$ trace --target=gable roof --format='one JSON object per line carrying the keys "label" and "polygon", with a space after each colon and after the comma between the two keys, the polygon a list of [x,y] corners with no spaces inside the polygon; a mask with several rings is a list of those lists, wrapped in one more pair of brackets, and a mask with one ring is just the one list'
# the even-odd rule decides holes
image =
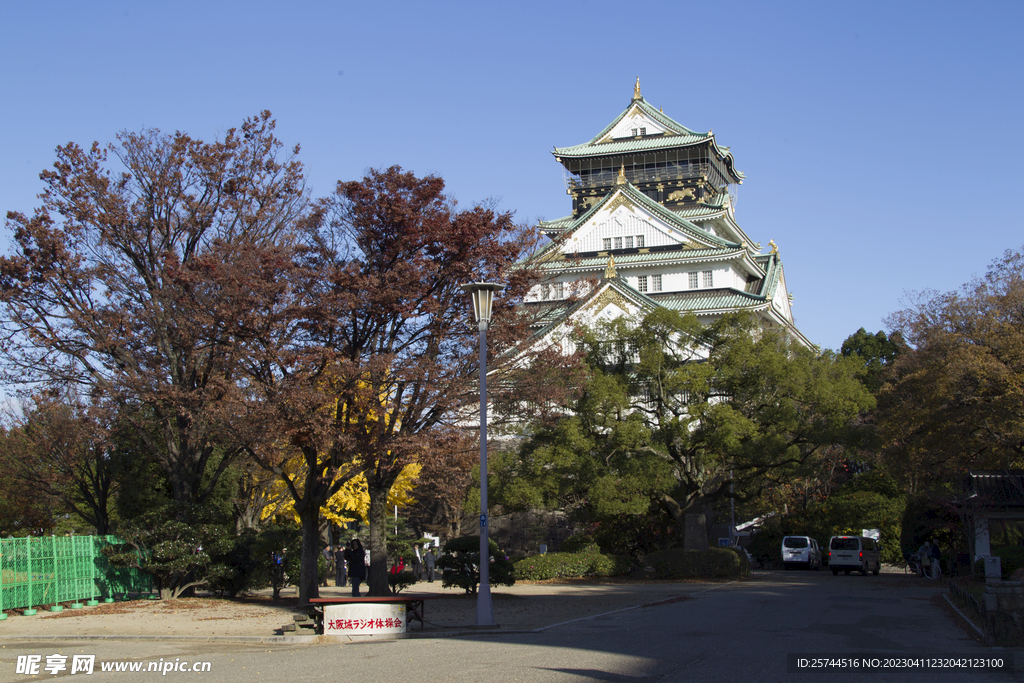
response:
{"label": "gable roof", "polygon": [[532,325],[541,327],[523,345],[529,345],[542,338],[576,315],[598,303],[600,299],[609,297],[609,293],[623,297],[626,301],[647,312],[655,310],[659,303],[630,286],[620,278],[614,277],[609,279],[605,279],[596,287],[586,295],[575,301],[564,300],[550,302],[528,303],[524,305],[530,308],[537,308],[541,310],[541,314]]}
{"label": "gable roof", "polygon": [[742,246],[738,243],[729,241],[708,232],[647,196],[627,181],[623,184],[618,186],[578,218],[566,217],[556,221],[542,222],[540,228],[548,236],[556,235],[562,238],[554,241],[542,250],[541,255],[552,249],[559,249],[564,240],[583,227],[598,213],[622,195],[640,206],[663,222],[671,229],[706,248],[734,250]]}
{"label": "gable roof", "polygon": [[[745,175],[735,168],[734,158],[728,148],[719,146],[712,131],[705,133],[699,133],[684,126],[647,103],[641,95],[633,99],[628,107],[590,141],[577,145],[565,147],[556,147],[552,153],[556,158],[578,158],[592,156],[617,155],[638,152],[651,152],[659,150],[709,143],[725,162],[734,175],[736,182],[741,182]],[[651,120],[664,130],[663,134],[656,135],[613,139],[609,136],[619,123],[628,116],[639,115]]]}

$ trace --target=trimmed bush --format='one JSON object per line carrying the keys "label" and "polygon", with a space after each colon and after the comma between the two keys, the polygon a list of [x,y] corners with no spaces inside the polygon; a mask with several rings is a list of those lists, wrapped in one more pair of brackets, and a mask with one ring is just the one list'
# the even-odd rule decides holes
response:
{"label": "trimmed bush", "polygon": [[563,542],[559,551],[562,553],[577,553],[582,551],[592,545],[596,545],[595,539],[590,534],[582,533],[578,533],[571,536]]}
{"label": "trimmed bush", "polygon": [[589,557],[575,553],[549,553],[545,554],[527,557],[515,562],[515,572],[518,580],[547,580],[557,578],[576,578],[586,576],[590,569],[591,561]]}
{"label": "trimmed bush", "polygon": [[729,547],[728,550],[736,555],[739,561],[740,575],[739,573],[740,578],[748,578],[751,573],[751,566],[750,561],[746,553],[739,548],[733,547]]}
{"label": "trimmed bush", "polygon": [[742,578],[749,574],[749,563],[744,572],[739,553],[731,549],[713,548],[703,551],[667,550],[652,553],[644,558],[644,564],[652,568],[657,579],[677,579]]}
{"label": "trimmed bush", "polygon": [[412,571],[403,571],[398,573],[388,573],[388,582],[393,593],[397,594],[409,586],[417,583],[417,579]]}
{"label": "trimmed bush", "polygon": [[516,578],[520,580],[545,580],[561,578],[573,578],[619,576],[628,574],[633,565],[633,559],[628,556],[609,556],[598,553],[596,545],[588,545],[583,552],[573,553],[562,552],[531,556],[518,560],[515,565]]}
{"label": "trimmed bush", "polygon": [[[442,587],[460,587],[470,594],[476,594],[479,582],[480,536],[464,536],[450,540],[445,545],[441,556],[435,564],[442,576]],[[516,578],[513,565],[499,549],[497,543],[492,539],[488,539],[490,560],[489,569],[489,584],[510,586],[514,585]]]}

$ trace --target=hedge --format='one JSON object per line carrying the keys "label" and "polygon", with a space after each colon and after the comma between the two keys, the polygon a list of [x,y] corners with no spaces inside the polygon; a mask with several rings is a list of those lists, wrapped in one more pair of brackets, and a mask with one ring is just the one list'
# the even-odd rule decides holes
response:
{"label": "hedge", "polygon": [[703,551],[681,550],[666,550],[653,553],[644,557],[644,564],[652,569],[656,578],[665,579],[743,578],[750,575],[749,562],[744,554],[733,549],[713,548]]}
{"label": "hedge", "polygon": [[618,576],[628,574],[633,564],[632,558],[625,556],[606,556],[597,551],[597,545],[591,545],[576,553],[562,552],[531,556],[518,560],[515,565],[515,572],[517,580],[545,580],[559,578],[572,578]]}

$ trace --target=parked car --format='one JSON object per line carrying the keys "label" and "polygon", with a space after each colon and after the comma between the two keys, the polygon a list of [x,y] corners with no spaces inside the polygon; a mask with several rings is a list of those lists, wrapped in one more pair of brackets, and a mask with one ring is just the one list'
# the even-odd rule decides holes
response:
{"label": "parked car", "polygon": [[829,565],[834,576],[841,570],[847,575],[852,571],[859,571],[864,576],[870,571],[877,576],[880,571],[880,558],[881,546],[876,540],[869,537],[857,536],[833,536],[830,540],[828,553]]}
{"label": "parked car", "polygon": [[783,566],[787,569],[798,567],[817,570],[821,568],[822,560],[821,550],[816,540],[808,536],[786,536],[783,540],[781,549]]}

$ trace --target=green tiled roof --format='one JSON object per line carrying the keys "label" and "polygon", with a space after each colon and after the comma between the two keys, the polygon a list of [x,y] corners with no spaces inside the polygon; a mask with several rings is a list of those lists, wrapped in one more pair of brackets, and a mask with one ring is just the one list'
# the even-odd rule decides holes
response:
{"label": "green tiled roof", "polygon": [[762,296],[756,295],[731,288],[724,289],[696,291],[661,295],[651,298],[659,305],[674,310],[694,312],[756,307],[765,305],[768,301]]}
{"label": "green tiled roof", "polygon": [[[678,250],[663,251],[640,253],[614,254],[615,266],[642,264],[667,260],[695,259],[700,260],[716,257],[726,257],[743,254],[745,250],[740,249],[708,248],[710,249]],[[560,270],[568,268],[602,268],[606,266],[609,256],[590,256],[582,258],[575,258],[568,256],[563,259],[545,261],[540,268],[547,270]]]}
{"label": "green tiled roof", "polygon": [[615,155],[636,152],[648,152],[657,150],[698,144],[707,140],[709,136],[702,136],[688,135],[684,136],[674,135],[663,135],[663,136],[615,140],[602,143],[591,142],[564,148],[555,148],[553,154],[558,157],[569,158],[603,155]]}
{"label": "green tiled roof", "polygon": [[572,215],[548,221],[540,221],[538,227],[543,232],[558,232],[563,231],[571,227],[575,221]]}
{"label": "green tiled roof", "polygon": [[573,303],[563,299],[538,302],[530,302],[523,305],[530,311],[533,317],[529,324],[531,327],[546,326],[554,322],[563,318],[569,309],[573,307]]}
{"label": "green tiled roof", "polygon": [[777,253],[771,253],[755,256],[754,260],[766,273],[760,293],[767,299],[771,299],[774,295],[778,286],[781,261]]}
{"label": "green tiled roof", "polygon": [[682,218],[687,219],[710,217],[721,214],[724,210],[722,207],[714,207],[697,205],[682,207],[670,209],[675,213]]}

